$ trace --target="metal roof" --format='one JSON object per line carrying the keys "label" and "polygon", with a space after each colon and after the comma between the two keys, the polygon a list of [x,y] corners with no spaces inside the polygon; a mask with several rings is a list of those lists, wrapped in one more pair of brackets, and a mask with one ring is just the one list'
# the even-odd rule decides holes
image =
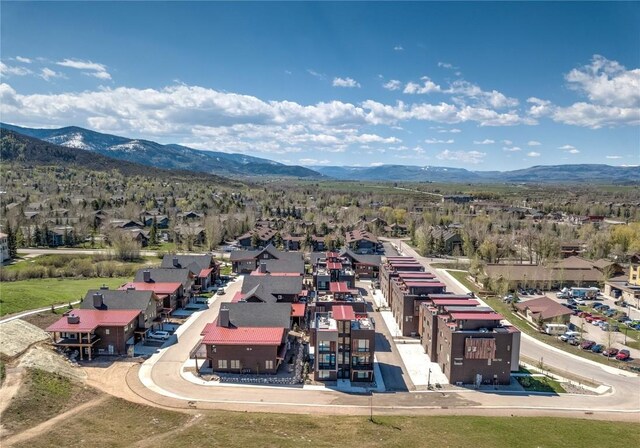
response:
{"label": "metal roof", "polygon": [[[126,326],[138,317],[140,310],[103,310],[75,309],[70,312],[68,316],[63,317],[47,328],[46,331],[51,332],[93,332],[97,327],[104,326]],[[69,316],[74,316],[79,317],[79,322],[74,324],[67,321]]]}

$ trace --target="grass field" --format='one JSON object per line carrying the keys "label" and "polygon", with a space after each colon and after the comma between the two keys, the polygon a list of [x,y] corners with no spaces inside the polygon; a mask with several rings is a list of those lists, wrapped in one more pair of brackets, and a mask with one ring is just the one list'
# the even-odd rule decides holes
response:
{"label": "grass field", "polygon": [[117,277],[113,278],[71,279],[38,279],[0,283],[0,315],[12,314],[23,311],[76,301],[84,297],[88,289],[96,289],[104,284],[111,288],[116,288],[132,279],[129,277]]}
{"label": "grass field", "polygon": [[[71,417],[48,432],[17,446],[38,448],[103,446],[116,447],[132,446],[173,448],[184,447],[275,447],[282,448],[350,446],[381,447],[472,447],[476,448],[525,447],[564,448],[568,445],[586,447],[608,447],[624,433],[625,446],[639,446],[640,432],[633,430],[633,425],[613,422],[555,418],[485,417],[460,416],[446,417],[374,417],[373,423],[366,417],[343,416],[262,414],[212,411],[201,411],[195,416],[141,406],[113,398],[102,404],[99,409]],[[575,430],[588,427],[588,431]]]}
{"label": "grass field", "polygon": [[26,428],[32,427],[99,395],[96,390],[74,382],[62,376],[36,369],[37,370],[29,370],[18,393],[2,415],[2,423],[5,428],[13,433],[18,432]]}
{"label": "grass field", "polygon": [[[618,361],[612,358],[607,358],[602,355],[588,351],[582,350],[575,346],[562,342],[556,337],[541,333],[526,322],[526,321],[511,310],[511,306],[502,302],[501,298],[491,297],[483,297],[483,300],[496,311],[501,314],[512,324],[522,331],[539,340],[568,352],[597,362],[603,364],[620,368],[626,368],[626,363],[622,361]],[[452,271],[446,271],[459,281],[466,287],[476,293],[479,293],[479,288],[467,279],[468,273]]]}

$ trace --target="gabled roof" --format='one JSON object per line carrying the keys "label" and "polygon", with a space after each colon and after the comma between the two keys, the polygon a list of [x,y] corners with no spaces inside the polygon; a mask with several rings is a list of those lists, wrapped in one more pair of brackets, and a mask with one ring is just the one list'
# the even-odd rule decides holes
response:
{"label": "gabled roof", "polygon": [[305,303],[292,303],[291,306],[291,316],[294,317],[302,317],[305,315],[306,305]]}
{"label": "gabled roof", "polygon": [[220,327],[214,324],[207,324],[202,334],[204,337],[201,343],[215,345],[254,345],[277,346],[283,343],[287,330],[282,327],[252,327],[234,328]]}
{"label": "gabled roof", "polygon": [[518,310],[523,311],[529,309],[531,313],[539,315],[543,319],[547,319],[560,316],[572,314],[572,310],[547,297],[540,297],[540,298],[528,300],[523,302],[517,303],[515,305]]}
{"label": "gabled roof", "polygon": [[119,289],[124,291],[130,288],[132,288],[137,291],[152,291],[158,295],[163,294],[173,294],[183,285],[178,282],[161,282],[155,283],[135,282],[131,282],[124,285]]}
{"label": "gabled roof", "polygon": [[126,326],[138,317],[140,310],[105,310],[75,309],[70,312],[69,316],[75,316],[79,317],[79,322],[75,324],[69,323],[67,316],[64,316],[46,329],[49,332],[93,332],[97,327],[104,326]]}
{"label": "gabled roof", "polygon": [[226,303],[221,306],[229,310],[229,321],[232,327],[271,327],[290,328],[291,308],[291,303],[261,303],[240,302],[236,303]]}
{"label": "gabled roof", "polygon": [[348,244],[352,242],[359,241],[363,240],[372,242],[377,244],[378,240],[372,233],[366,231],[357,229],[346,233],[345,241]]}
{"label": "gabled roof", "polygon": [[188,284],[191,278],[191,272],[187,269],[154,268],[150,268],[146,269],[141,269],[137,271],[133,282],[144,282],[144,271],[149,271],[152,283],[169,283],[178,282],[185,286]]}
{"label": "gabled roof", "polygon": [[298,294],[301,292],[303,284],[303,278],[300,276],[288,276],[264,275],[256,276],[250,275],[245,277],[242,286],[242,292],[245,296],[251,291],[258,286],[261,286],[264,293],[268,293],[276,296],[280,294],[287,295]]}
{"label": "gabled roof", "polygon": [[378,266],[381,264],[382,258],[380,255],[365,255],[357,254],[350,249],[346,248],[340,252],[340,256],[347,257],[351,259],[353,263],[363,264],[367,265]]}
{"label": "gabled roof", "polygon": [[330,292],[335,293],[345,293],[350,292],[350,288],[348,286],[346,282],[330,282],[330,289],[329,287]]}
{"label": "gabled roof", "polygon": [[[161,266],[163,268],[174,268],[189,269],[193,275],[199,274],[202,269],[210,268],[215,262],[213,259],[212,255],[180,255],[166,254],[163,258]],[[178,266],[174,266],[173,261],[174,257],[178,259]]]}
{"label": "gabled roof", "polygon": [[[80,309],[119,310],[136,310],[145,311],[151,301],[158,298],[153,291],[129,290],[89,290],[86,294],[80,305]],[[94,294],[102,294],[103,298],[103,306],[95,309],[93,299]]]}

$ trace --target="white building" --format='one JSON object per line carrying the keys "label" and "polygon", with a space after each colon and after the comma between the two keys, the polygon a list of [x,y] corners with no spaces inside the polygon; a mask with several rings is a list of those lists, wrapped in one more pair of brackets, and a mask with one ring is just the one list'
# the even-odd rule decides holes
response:
{"label": "white building", "polygon": [[10,259],[9,253],[8,240],[8,235],[3,233],[0,233],[0,262],[4,263],[6,261]]}

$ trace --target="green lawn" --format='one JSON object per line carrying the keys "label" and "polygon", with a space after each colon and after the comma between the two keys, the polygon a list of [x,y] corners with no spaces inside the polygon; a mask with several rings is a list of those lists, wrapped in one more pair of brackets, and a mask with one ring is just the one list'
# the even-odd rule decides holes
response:
{"label": "green lawn", "polygon": [[[390,416],[375,416],[372,423],[367,416],[286,415],[274,413],[249,413],[199,410],[196,417],[125,402],[113,397],[93,411],[74,416],[52,428],[48,432],[17,446],[27,448],[77,447],[96,446],[93,442],[100,441],[100,446],[121,447],[136,446],[140,447],[197,448],[204,446],[232,448],[273,447],[281,448],[355,446],[376,448],[415,447],[463,447],[486,448],[504,447],[517,448],[525,447],[564,448],[568,446],[609,447],[624,434],[624,446],[639,446],[640,432],[634,430],[634,424],[604,421],[561,418],[525,417],[436,416],[422,417]],[[589,428],[583,431],[575,428]]]}
{"label": "green lawn", "polygon": [[115,277],[113,278],[71,279],[38,279],[0,283],[0,315],[12,314],[22,311],[41,308],[52,305],[62,304],[79,300],[83,298],[88,289],[95,289],[104,284],[111,288],[116,288],[132,279],[128,277]]}

